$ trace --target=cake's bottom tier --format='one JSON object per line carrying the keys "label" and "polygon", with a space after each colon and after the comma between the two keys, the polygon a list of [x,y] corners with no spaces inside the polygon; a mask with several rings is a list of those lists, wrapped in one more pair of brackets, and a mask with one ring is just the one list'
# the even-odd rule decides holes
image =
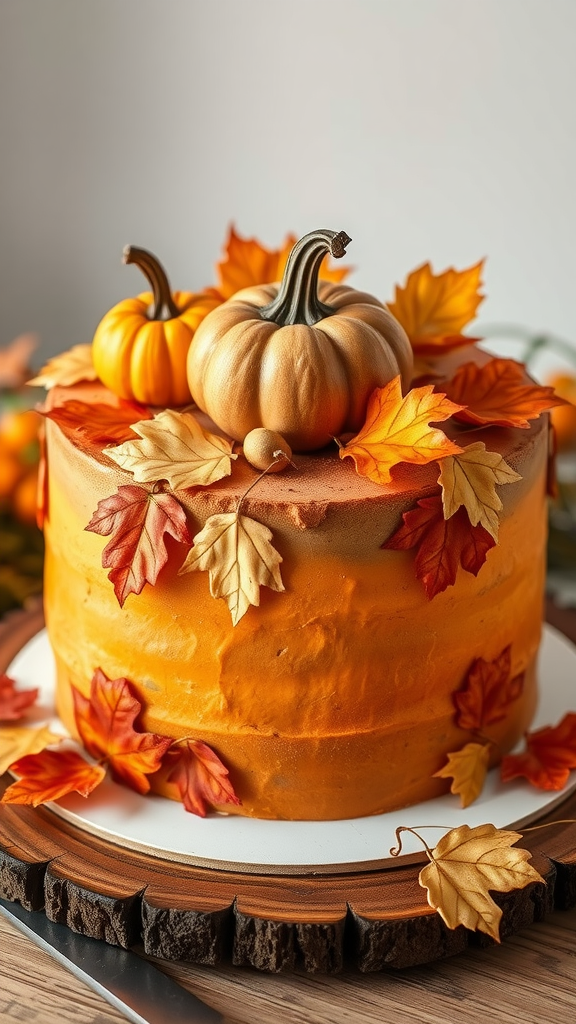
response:
{"label": "cake's bottom tier", "polygon": [[[239,808],[227,806],[221,810],[263,818],[313,820],[347,819],[391,811],[438,796],[446,791],[449,783],[433,776],[446,761],[445,751],[458,748],[471,739],[464,733],[450,741],[455,731],[448,717],[444,723],[423,721],[392,728],[385,724],[368,732],[345,735],[301,736],[296,737],[237,733],[224,734],[204,728],[192,730],[218,753],[226,765],[230,766],[235,789],[243,802]],[[510,750],[529,727],[536,705],[536,673],[533,659],[526,672],[523,698],[512,719],[488,730],[495,743],[490,765],[497,764],[501,753]],[[175,800],[180,799],[176,786],[166,781],[166,770],[150,776],[152,791]],[[56,657],[59,692],[69,691],[69,674]],[[74,734],[74,723],[69,714],[64,716],[66,727]],[[185,735],[179,727],[173,731]]]}

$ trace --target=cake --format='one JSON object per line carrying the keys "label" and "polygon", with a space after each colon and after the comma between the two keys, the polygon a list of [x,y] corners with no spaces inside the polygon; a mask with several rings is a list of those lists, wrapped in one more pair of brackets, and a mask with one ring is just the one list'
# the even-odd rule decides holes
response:
{"label": "cake", "polygon": [[[354,317],[361,318],[373,348],[365,367],[357,344],[347,363],[340,349],[336,369],[311,379],[309,362],[298,353],[308,314],[299,307],[295,332],[268,356],[238,322],[238,307],[263,306],[294,298],[287,269],[283,285],[243,293],[220,306],[210,291],[202,315],[178,343],[187,360],[192,399],[155,398],[153,385],[166,386],[155,355],[134,384],[126,370],[131,358],[119,315],[96,332],[93,371],[53,380],[46,406],[45,606],[48,630],[57,668],[57,711],[72,735],[78,735],[74,691],[88,699],[94,672],[127,681],[142,708],[139,729],[164,737],[207,744],[229,776],[235,797],[211,809],[263,818],[324,820],[377,814],[426,800],[447,791],[446,758],[474,741],[484,746],[486,764],[495,764],[527,731],[536,705],[536,662],[541,633],[550,441],[547,408],[556,403],[549,390],[533,384],[515,362],[493,359],[460,332],[433,328],[423,344],[371,296],[347,297],[345,332],[354,333]],[[137,490],[168,511],[168,527],[146,540],[159,559],[153,573],[135,582],[110,549],[111,496],[138,499]],[[191,486],[143,458],[161,430],[203,438],[219,450],[221,477]],[[246,517],[247,542],[259,550],[259,568],[232,602],[222,584],[223,567],[210,562],[208,529],[232,516]],[[421,440],[382,459],[373,439],[391,408],[397,418],[422,422]],[[287,442],[283,452],[273,446],[264,473],[243,455],[243,440],[255,427],[274,432]],[[468,723],[462,709],[475,685],[493,669],[483,695],[492,708],[481,726]],[[324,284],[315,292],[316,318],[334,316],[335,295],[344,304],[343,285]],[[153,793],[182,799],[168,765],[148,776]],[[316,232],[314,275],[318,273],[321,234],[324,254],[336,232]],[[269,339],[278,325],[263,316],[256,326]],[[249,381],[254,372],[265,391],[254,399]],[[399,297],[391,310],[403,316]],[[279,412],[288,388],[288,410]]]}

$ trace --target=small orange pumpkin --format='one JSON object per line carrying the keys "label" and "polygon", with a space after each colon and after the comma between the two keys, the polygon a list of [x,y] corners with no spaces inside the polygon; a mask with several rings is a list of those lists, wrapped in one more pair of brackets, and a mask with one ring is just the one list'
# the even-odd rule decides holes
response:
{"label": "small orange pumpkin", "polygon": [[318,282],[319,267],[327,251],[337,258],[343,256],[350,238],[343,232],[320,230],[304,236],[292,249],[281,284],[257,286],[242,290],[207,316],[197,330],[188,354],[188,380],[194,400],[222,430],[240,442],[253,428],[264,427],[281,434],[294,451],[318,450],[344,431],[357,431],[363,424],[370,393],[400,374],[405,388],[410,384],[413,362],[412,350],[407,335],[389,311],[374,297],[338,283]]}
{"label": "small orange pumpkin", "polygon": [[172,293],[164,270],[158,260],[146,250],[133,246],[126,246],[122,262],[137,265],[147,278],[152,288],[152,294],[148,292],[120,302],[105,315],[97,327],[93,341],[93,362],[99,378],[116,396],[155,406],[177,406],[189,403],[191,398],[186,376],[186,360],[192,338],[201,320],[222,301],[215,291],[207,291],[197,294],[177,291]]}

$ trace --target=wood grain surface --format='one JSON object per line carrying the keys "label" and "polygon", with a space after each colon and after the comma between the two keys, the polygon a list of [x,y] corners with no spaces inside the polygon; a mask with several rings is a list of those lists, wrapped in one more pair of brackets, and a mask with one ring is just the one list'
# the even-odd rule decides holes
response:
{"label": "wood grain surface", "polygon": [[[152,960],[155,964],[224,1015],[229,1024],[427,1024],[573,1024],[576,1018],[576,911],[559,912],[506,941],[502,946],[475,950],[438,963],[389,974],[363,974],[353,969],[336,976],[295,973],[275,975],[230,966],[217,969]],[[4,1024],[120,1024],[125,1018],[0,918],[0,1021]]]}

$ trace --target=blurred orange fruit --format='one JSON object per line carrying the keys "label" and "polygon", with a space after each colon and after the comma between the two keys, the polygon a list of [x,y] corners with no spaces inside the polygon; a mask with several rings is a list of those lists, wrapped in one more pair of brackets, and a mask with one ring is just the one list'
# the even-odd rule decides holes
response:
{"label": "blurred orange fruit", "polygon": [[24,468],[19,461],[15,454],[0,447],[0,498],[10,498],[16,486],[23,474]]}
{"label": "blurred orange fruit", "polygon": [[0,418],[0,446],[17,455],[28,445],[37,440],[38,433],[42,418],[38,413],[31,409],[25,410],[15,410],[7,412]]}
{"label": "blurred orange fruit", "polygon": [[556,434],[558,451],[565,451],[576,446],[576,376],[566,373],[553,375],[546,382],[555,389],[556,393],[572,404],[553,408],[550,412],[551,418]]}
{"label": "blurred orange fruit", "polygon": [[36,468],[28,470],[21,480],[17,483],[12,499],[12,507],[17,518],[22,522],[32,525],[36,524],[37,496],[37,480],[38,474]]}

